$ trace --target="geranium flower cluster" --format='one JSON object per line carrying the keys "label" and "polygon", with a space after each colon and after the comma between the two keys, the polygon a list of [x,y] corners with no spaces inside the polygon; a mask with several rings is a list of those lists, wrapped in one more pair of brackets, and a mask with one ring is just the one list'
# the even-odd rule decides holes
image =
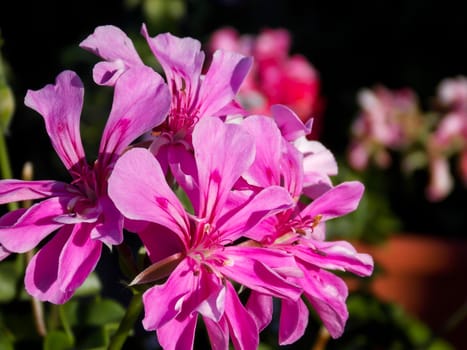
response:
{"label": "geranium flower cluster", "polygon": [[[25,103],[43,116],[53,147],[72,177],[70,183],[48,180],[34,181],[0,180],[0,203],[41,199],[30,208],[11,211],[0,219],[0,256],[29,251],[48,238],[27,266],[25,284],[28,293],[41,300],[59,304],[68,301],[98,263],[103,244],[109,247],[121,244],[126,234],[138,235],[152,263],[130,282],[148,287],[142,296],[145,310],[143,325],[146,330],[155,331],[163,349],[192,349],[197,321],[203,320],[213,349],[228,349],[230,340],[236,349],[257,349],[260,333],[273,319],[273,297],[281,300],[279,344],[291,344],[302,336],[308,323],[308,310],[304,299],[314,308],[333,338],[342,334],[348,315],[346,306],[347,288],[343,280],[328,270],[349,271],[360,276],[371,275],[373,262],[370,256],[359,253],[346,241],[326,242],[325,222],[355,210],[363,193],[363,185],[358,182],[346,182],[333,186],[329,176],[338,171],[332,153],[319,143],[305,139],[310,130],[289,108],[279,105],[271,107],[272,116],[247,114],[236,101],[236,95],[251,66],[252,59],[235,52],[219,50],[214,53],[208,70],[202,74],[205,56],[197,39],[177,37],[167,33],[151,37],[143,25],[142,32],[165,74],[165,79],[143,63],[127,35],[115,26],[101,26],[79,45],[103,59],[92,69],[95,83],[114,87],[113,104],[102,136],[97,161],[88,164],[80,139],[79,125],[83,99],[83,84],[74,72],[66,71],[58,75],[54,84],[26,94]],[[150,131],[153,137],[148,148],[130,143]],[[190,202],[184,205],[177,195],[182,190]]]}
{"label": "geranium flower cluster", "polygon": [[388,168],[391,164],[394,153],[399,153],[402,157],[402,170],[408,173],[424,167],[428,169],[430,179],[426,191],[427,198],[432,201],[438,201],[443,199],[453,190],[454,182],[449,163],[451,157],[458,155],[459,173],[462,182],[467,186],[467,79],[463,77],[442,80],[439,86],[436,98],[436,106],[428,111],[423,111],[419,104],[418,98],[415,92],[410,89],[390,90],[382,86],[378,86],[373,89],[363,89],[358,96],[360,111],[352,126],[352,138],[348,154],[349,162],[353,168],[363,171],[369,166],[370,162],[381,168]]}
{"label": "geranium flower cluster", "polygon": [[215,31],[211,36],[208,45],[209,50],[213,52],[218,49],[230,50],[254,57],[254,63],[249,74],[242,85],[238,94],[238,99],[242,106],[252,113],[268,114],[271,106],[275,104],[283,104],[292,109],[304,122],[313,119],[313,127],[310,139],[317,139],[320,133],[322,112],[324,107],[324,101],[320,94],[320,80],[319,73],[303,55],[297,54],[290,55],[291,35],[286,29],[264,29],[257,35],[246,34],[240,35],[233,27],[225,27]]}

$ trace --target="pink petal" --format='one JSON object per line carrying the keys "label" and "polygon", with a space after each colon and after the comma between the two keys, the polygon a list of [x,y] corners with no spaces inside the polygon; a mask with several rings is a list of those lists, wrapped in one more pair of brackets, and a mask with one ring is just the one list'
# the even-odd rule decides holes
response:
{"label": "pink petal", "polygon": [[82,109],[84,89],[80,79],[73,71],[65,71],[57,76],[55,85],[47,85],[43,88],[36,91],[28,90],[25,99],[25,105],[33,109],[42,115],[46,124],[46,128],[55,150],[65,166],[70,169],[85,158],[84,152],[79,131],[80,114]]}
{"label": "pink petal", "polygon": [[122,155],[115,165],[115,167],[109,179],[109,195],[117,207],[124,216],[130,219],[135,220],[147,221],[159,224],[168,228],[179,235],[180,239],[184,242],[189,229],[188,219],[181,203],[169,187],[158,162],[148,150],[140,148],[134,148]]}
{"label": "pink petal", "polygon": [[175,84],[176,91],[186,90],[189,96],[193,96],[197,93],[200,75],[204,60],[204,54],[201,50],[201,43],[197,40],[190,38],[179,38],[169,33],[160,34],[153,38],[149,36],[145,25],[143,25],[141,30],[143,35],[146,39],[153,53],[161,65],[165,73],[169,85]]}
{"label": "pink petal", "polygon": [[184,251],[184,244],[177,235],[166,227],[152,223],[148,223],[143,229],[136,231],[146,249],[148,255],[152,263],[157,262],[174,254]]}
{"label": "pink petal", "polygon": [[279,251],[262,248],[228,246],[223,251],[223,256],[228,259],[224,265],[219,267],[219,271],[227,277],[253,290],[273,296],[295,300],[301,295],[301,288],[287,280],[278,272],[289,270],[292,276],[301,271],[296,267],[293,257]]}
{"label": "pink petal", "polygon": [[326,192],[315,200],[300,212],[302,217],[309,216],[311,219],[321,214],[321,220],[324,221],[348,214],[356,209],[363,194],[364,188],[363,184],[357,181],[351,181],[342,183]]}
{"label": "pink petal", "polygon": [[346,284],[338,277],[324,270],[318,270],[313,273],[307,273],[302,281],[305,294],[310,303],[316,311],[323,322],[324,325],[332,337],[336,338],[342,335],[348,315],[348,313],[345,301],[348,293]]}
{"label": "pink petal", "polygon": [[0,261],[1,261],[8,257],[11,253],[11,252],[7,250],[2,246],[0,244]]}
{"label": "pink petal", "polygon": [[259,333],[254,320],[247,311],[240,301],[238,297],[237,293],[230,283],[226,283],[227,290],[225,302],[225,312],[233,345],[236,350],[242,349],[244,350],[257,349],[259,344]]}
{"label": "pink petal", "polygon": [[69,186],[68,184],[56,181],[49,181],[45,180],[41,181],[27,181],[11,179],[12,180],[0,180],[0,204],[19,201],[36,199],[54,196],[70,195],[67,189]]}
{"label": "pink petal", "polygon": [[132,42],[124,32],[117,27],[109,25],[97,27],[93,33],[80,43],[80,47],[91,52],[109,62],[102,62],[97,64],[94,69],[94,81],[99,84],[104,85],[114,85],[117,79],[127,68],[144,64],[141,60]]}
{"label": "pink petal", "polygon": [[180,349],[187,350],[193,349],[193,346],[197,319],[196,315],[192,315],[181,320],[176,318],[170,321],[163,326],[157,329],[158,340],[160,344],[164,350],[176,350]]}
{"label": "pink petal", "polygon": [[211,64],[201,86],[199,98],[200,102],[199,109],[199,116],[222,116],[219,112],[231,103],[250,69],[253,61],[251,57],[246,57],[240,54],[233,52],[219,50],[214,53]]}
{"label": "pink petal", "polygon": [[291,196],[296,199],[300,197],[302,194],[304,178],[303,167],[303,157],[301,153],[291,144],[283,141],[283,152],[282,157],[280,161],[280,166],[283,185],[282,186],[287,189]]}
{"label": "pink petal", "polygon": [[57,280],[60,290],[65,293],[73,293],[78,287],[82,285],[85,280],[95,268],[100,257],[102,248],[102,242],[91,239],[90,234],[93,225],[85,224],[74,225],[71,235],[63,247],[59,259],[59,266]]}
{"label": "pink petal", "polygon": [[284,105],[274,105],[270,107],[274,119],[280,130],[283,137],[288,141],[294,141],[300,137],[308,135],[311,131],[311,120],[306,124],[304,124],[294,111],[288,107]]}
{"label": "pink petal", "polygon": [[[9,226],[15,223],[17,220],[26,210],[25,208],[22,208],[17,210],[11,211],[0,217],[0,227],[3,226]],[[7,257],[12,253],[0,244],[0,261],[4,260]]]}
{"label": "pink petal", "polygon": [[94,226],[89,237],[99,240],[103,243],[107,244],[108,246],[121,244],[123,240],[123,217],[108,196],[106,195],[100,197],[98,201],[102,211],[97,222]]}
{"label": "pink petal", "polygon": [[272,186],[266,188],[253,197],[248,203],[239,208],[235,208],[230,212],[226,213],[218,220],[217,225],[218,230],[222,233],[222,238],[234,241],[242,235],[248,235],[249,231],[254,230],[255,226],[259,224],[263,220],[278,213],[290,208],[295,204],[289,194],[284,188],[276,186]]}
{"label": "pink petal", "polygon": [[21,216],[14,222],[0,227],[0,245],[4,246],[8,251],[14,252],[23,253],[28,251],[37,246],[41,240],[54,231],[64,225],[55,221],[54,218],[66,211],[62,198],[54,197],[35,204],[26,211],[21,210]]}
{"label": "pink petal", "polygon": [[111,112],[102,136],[99,153],[105,157],[114,154],[118,155],[135,139],[159,124],[164,120],[168,111],[170,104],[170,95],[167,87],[162,78],[150,68],[143,66],[130,69],[121,76],[118,80],[115,86],[114,98]]}
{"label": "pink petal", "polygon": [[255,291],[251,291],[250,295],[247,302],[246,307],[250,315],[252,316],[256,323],[258,330],[261,331],[267,327],[270,323],[272,319],[273,313],[273,301],[272,297]]}
{"label": "pink petal", "polygon": [[198,287],[198,281],[196,277],[190,269],[185,258],[172,273],[164,284],[155,286],[147,290],[143,295],[143,300],[145,312],[144,318],[142,322],[145,329],[149,331],[157,329],[165,325],[179,315],[184,301],[194,289]]}
{"label": "pink petal", "polygon": [[296,257],[321,268],[329,270],[335,270],[348,271],[361,276],[370,276],[373,270],[373,260],[370,255],[358,253],[356,251],[350,243],[343,241],[337,241],[329,242],[313,240],[307,240],[302,240],[300,245],[296,246],[294,253]]}
{"label": "pink petal", "polygon": [[281,346],[291,344],[293,343],[302,337],[307,327],[309,314],[308,308],[301,298],[296,301],[290,301],[284,298],[281,303],[281,307],[279,333],[279,343]]}
{"label": "pink petal", "polygon": [[31,260],[26,269],[25,280],[25,287],[28,293],[39,300],[46,301],[57,304],[62,304],[69,300],[74,292],[70,291],[64,291],[60,289],[60,282],[58,278],[58,274],[61,251],[69,238],[73,228],[70,224],[62,228]]}
{"label": "pink petal", "polygon": [[250,116],[243,121],[242,126],[253,136],[256,141],[256,154],[255,159],[251,167],[242,175],[248,183],[255,186],[264,187],[275,185],[280,185],[280,169],[277,165],[280,161],[282,150],[282,138],[279,130],[273,120],[269,117],[257,116]]}
{"label": "pink petal", "polygon": [[200,194],[201,195],[198,216],[202,218],[208,217],[213,218],[217,216],[224,204],[231,189],[240,176],[252,163],[255,155],[253,138],[238,125],[230,124],[225,124],[217,118],[203,118],[197,124],[193,132],[193,144],[198,171],[198,175]]}
{"label": "pink petal", "polygon": [[225,317],[222,317],[217,323],[208,318],[203,318],[210,341],[211,346],[212,350],[229,350],[229,331],[227,322]]}

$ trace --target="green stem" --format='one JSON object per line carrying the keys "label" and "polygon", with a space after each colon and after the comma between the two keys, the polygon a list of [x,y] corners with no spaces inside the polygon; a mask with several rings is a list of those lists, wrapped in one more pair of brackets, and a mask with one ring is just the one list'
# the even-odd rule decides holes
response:
{"label": "green stem", "polygon": [[58,308],[60,320],[64,330],[71,344],[74,344],[74,336],[71,328],[65,313],[63,305],[58,305]]}
{"label": "green stem", "polygon": [[[11,179],[12,177],[12,172],[9,159],[7,147],[5,137],[3,130],[0,130],[0,168],[1,174],[3,179]],[[8,203],[8,207],[9,211],[18,209],[19,207],[18,203],[14,202],[10,203]]]}
{"label": "green stem", "polygon": [[107,350],[120,350],[124,344],[131,331],[133,330],[135,322],[136,322],[143,308],[142,295],[134,290],[134,293],[123,318],[116,332],[110,340],[110,343]]}

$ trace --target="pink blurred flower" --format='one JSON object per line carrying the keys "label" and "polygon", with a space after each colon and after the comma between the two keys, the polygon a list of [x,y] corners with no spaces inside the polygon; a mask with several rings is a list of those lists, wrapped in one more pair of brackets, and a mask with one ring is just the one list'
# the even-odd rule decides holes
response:
{"label": "pink blurred flower", "polygon": [[235,50],[254,57],[255,61],[253,68],[239,92],[239,99],[241,104],[252,113],[269,115],[271,106],[275,104],[283,104],[294,110],[303,121],[314,118],[313,138],[317,138],[320,130],[320,119],[323,107],[323,101],[319,94],[320,90],[319,74],[304,56],[297,54],[289,56],[290,42],[290,33],[284,29],[265,29],[258,36],[246,35],[241,36],[232,28],[222,28],[213,33],[208,44],[210,51],[218,49]]}

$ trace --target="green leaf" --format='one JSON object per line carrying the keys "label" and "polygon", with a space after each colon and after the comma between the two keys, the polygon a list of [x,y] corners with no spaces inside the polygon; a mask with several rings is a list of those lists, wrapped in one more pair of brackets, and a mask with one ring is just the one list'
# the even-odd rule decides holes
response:
{"label": "green leaf", "polygon": [[50,331],[46,336],[44,340],[43,350],[63,350],[72,349],[74,345],[72,341],[67,335],[65,332],[59,331]]}
{"label": "green leaf", "polygon": [[84,323],[89,326],[100,326],[105,325],[109,323],[117,323],[121,320],[125,313],[125,309],[118,303],[112,300],[106,299],[97,299],[92,302],[86,307],[83,320]]}
{"label": "green leaf", "polygon": [[5,134],[7,133],[9,125],[13,116],[15,108],[15,102],[13,94],[11,90],[8,86],[4,85],[5,86],[0,86],[0,124],[1,132]]}

